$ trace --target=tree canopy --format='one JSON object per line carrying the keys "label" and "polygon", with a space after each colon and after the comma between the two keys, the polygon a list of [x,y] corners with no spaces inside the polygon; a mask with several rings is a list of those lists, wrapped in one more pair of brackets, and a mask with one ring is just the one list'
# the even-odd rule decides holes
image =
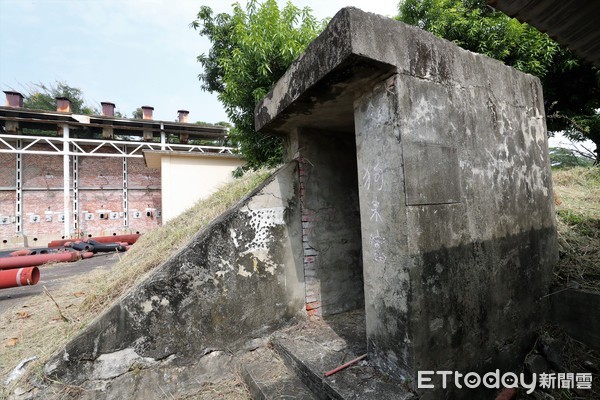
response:
{"label": "tree canopy", "polygon": [[403,0],[399,5],[399,20],[419,27],[445,39],[449,40],[466,49],[483,54],[501,61],[522,71],[540,77],[543,86],[548,129],[555,132],[564,131],[567,136],[575,140],[590,139],[596,146],[595,154],[596,163],[600,162],[600,116],[598,112],[600,105],[600,73],[598,69],[574,56],[570,51],[562,48],[545,34],[488,6],[484,0]]}
{"label": "tree canopy", "polygon": [[23,104],[25,108],[41,110],[56,111],[56,97],[62,97],[68,98],[71,102],[71,108],[73,113],[90,115],[99,113],[98,110],[86,104],[81,89],[73,87],[62,81],[57,81],[56,83],[47,85],[42,83],[34,84],[29,93],[24,100]]}
{"label": "tree canopy", "polygon": [[234,127],[229,135],[239,147],[250,168],[256,168],[262,165],[274,165],[280,162],[282,157],[281,141],[277,138],[256,134],[254,127],[254,109],[257,102],[262,99],[292,63],[323,28],[323,23],[313,17],[309,8],[300,9],[289,2],[281,10],[275,0],[267,0],[261,3],[256,0],[248,0],[245,8],[238,3],[233,4],[233,14],[222,13],[214,15],[212,9],[206,6],[202,6],[191,26],[210,40],[212,46],[208,53],[199,55],[197,59],[204,69],[199,78],[202,83],[202,89],[211,93],[216,93]]}

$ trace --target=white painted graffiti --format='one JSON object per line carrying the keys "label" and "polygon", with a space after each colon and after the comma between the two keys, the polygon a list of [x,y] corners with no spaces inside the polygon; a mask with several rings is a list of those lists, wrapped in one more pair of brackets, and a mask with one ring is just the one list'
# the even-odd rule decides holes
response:
{"label": "white painted graffiti", "polygon": [[385,237],[380,236],[378,229],[375,233],[370,233],[370,243],[373,249],[373,255],[374,260],[378,262],[382,262],[382,263],[386,261],[386,257],[383,251],[383,247],[386,241]]}
{"label": "white painted graffiti", "polygon": [[363,187],[367,189],[367,190],[371,190],[372,185],[374,190],[380,191],[383,189],[384,177],[384,171],[380,166],[378,162],[373,165],[369,162],[366,167],[363,168],[364,171],[362,179],[363,183]]}
{"label": "white painted graffiti", "polygon": [[371,203],[371,214],[370,219],[371,221],[380,222],[384,220],[381,216],[380,211],[380,203],[377,199],[376,195],[374,199]]}

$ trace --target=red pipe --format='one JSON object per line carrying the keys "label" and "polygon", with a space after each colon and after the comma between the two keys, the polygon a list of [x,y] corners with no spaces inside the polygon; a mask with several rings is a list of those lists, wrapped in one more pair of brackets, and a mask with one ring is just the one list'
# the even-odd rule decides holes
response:
{"label": "red pipe", "polygon": [[62,240],[54,240],[48,243],[48,247],[60,247],[65,246],[65,243],[73,241],[73,239],[64,239]]}
{"label": "red pipe", "polygon": [[339,366],[332,370],[325,372],[323,376],[328,377],[352,365],[366,358],[367,358],[367,354],[365,354],[352,360],[340,366]]}
{"label": "red pipe", "polygon": [[0,289],[10,288],[15,287],[22,286],[33,285],[37,284],[40,278],[40,273],[38,267],[31,267],[27,268],[12,269],[5,271],[0,271]]}
{"label": "red pipe", "polygon": [[[94,237],[88,238],[98,242],[103,243],[127,242],[129,244],[134,244],[141,235],[142,234],[130,234],[126,235],[120,235],[106,236]],[[55,240],[48,243],[48,247],[58,247],[65,246],[65,243],[70,242],[76,242],[76,239],[63,239],[59,240]]]}
{"label": "red pipe", "polygon": [[9,269],[42,265],[49,262],[71,262],[79,260],[81,256],[79,252],[65,252],[61,253],[43,254],[16,257],[0,258],[0,269]]}
{"label": "red pipe", "polygon": [[132,244],[136,242],[141,235],[142,234],[132,234],[128,235],[119,235],[107,236],[93,237],[88,239],[90,239],[100,243],[110,243],[127,242],[128,244]]}
{"label": "red pipe", "polygon": [[10,253],[11,256],[23,256],[32,254],[30,249],[19,249],[21,250],[17,250]]}
{"label": "red pipe", "polygon": [[85,259],[93,257],[94,253],[92,252],[83,252],[81,255],[82,258]]}

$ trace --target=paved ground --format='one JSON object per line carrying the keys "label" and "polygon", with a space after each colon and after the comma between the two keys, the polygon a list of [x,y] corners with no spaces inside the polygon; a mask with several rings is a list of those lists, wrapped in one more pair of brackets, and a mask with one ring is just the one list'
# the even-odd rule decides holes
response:
{"label": "paved ground", "polygon": [[44,266],[39,266],[40,272],[40,280],[37,285],[20,287],[5,289],[0,289],[0,315],[9,308],[21,302],[24,302],[28,297],[36,295],[43,292],[44,285],[50,290],[59,287],[66,282],[69,278],[82,275],[90,272],[98,268],[109,269],[119,260],[118,255],[114,253],[108,253],[102,254],[98,253],[91,258],[69,263],[57,263]]}

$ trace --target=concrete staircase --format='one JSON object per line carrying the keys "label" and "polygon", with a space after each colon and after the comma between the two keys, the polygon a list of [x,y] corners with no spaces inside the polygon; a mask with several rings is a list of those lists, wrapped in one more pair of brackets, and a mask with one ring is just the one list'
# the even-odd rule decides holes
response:
{"label": "concrete staircase", "polygon": [[298,376],[292,370],[288,369],[277,353],[267,347],[263,347],[252,352],[250,357],[245,361],[241,363],[241,375],[253,399],[259,400],[282,399],[314,400],[319,399],[308,387],[304,385]]}
{"label": "concrete staircase", "polygon": [[247,354],[241,364],[242,376],[254,399],[344,399],[381,399],[408,400],[413,398],[413,394],[402,385],[380,371],[368,360],[362,361],[329,377],[323,377],[325,373],[367,352],[364,331],[364,313],[357,311],[338,315],[325,319],[306,322],[275,332],[268,345]]}

